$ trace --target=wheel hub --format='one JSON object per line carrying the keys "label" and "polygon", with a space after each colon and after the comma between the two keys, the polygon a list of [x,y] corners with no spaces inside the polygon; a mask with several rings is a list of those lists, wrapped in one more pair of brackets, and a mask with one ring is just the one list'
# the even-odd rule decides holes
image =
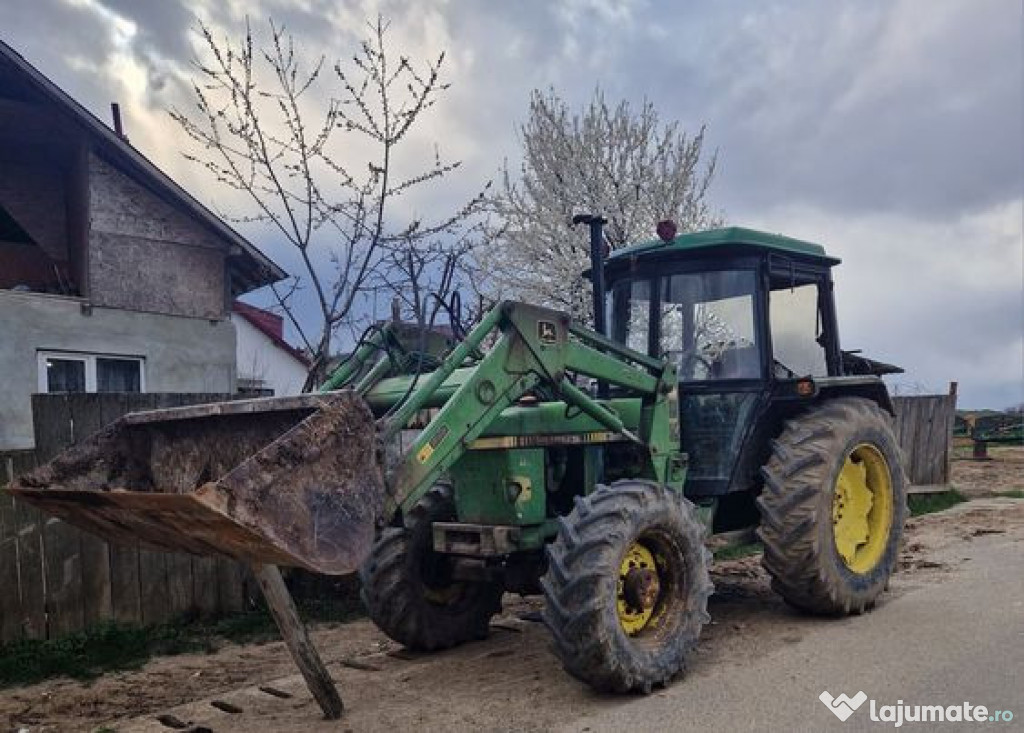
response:
{"label": "wheel hub", "polygon": [[624,598],[627,605],[632,608],[648,609],[653,607],[660,591],[660,583],[656,572],[651,569],[633,568],[627,573],[623,584]]}
{"label": "wheel hub", "polygon": [[628,635],[633,636],[647,627],[653,617],[655,608],[661,592],[661,578],[653,555],[640,541],[635,541],[628,549],[621,563],[617,583],[617,609],[620,625]]}
{"label": "wheel hub", "polygon": [[845,565],[855,573],[867,573],[879,563],[884,555],[892,523],[893,509],[891,475],[884,457],[874,445],[862,444],[855,447],[846,458],[836,480],[833,497],[832,518],[835,547]]}

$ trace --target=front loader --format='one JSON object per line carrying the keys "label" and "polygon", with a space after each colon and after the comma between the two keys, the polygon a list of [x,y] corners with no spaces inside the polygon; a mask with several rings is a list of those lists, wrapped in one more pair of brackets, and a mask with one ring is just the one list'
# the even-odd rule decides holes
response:
{"label": "front loader", "polygon": [[447,349],[426,349],[394,324],[371,330],[316,394],[225,403],[131,414],[11,485],[16,495],[107,539],[136,541],[158,549],[225,554],[251,563],[296,566],[332,575],[359,571],[369,616],[392,638],[412,648],[432,651],[484,636],[505,592],[542,593],[556,652],[571,674],[603,691],[648,691],[679,673],[708,616],[709,576],[705,534],[758,525],[774,587],[796,607],[826,615],[861,612],[873,604],[892,572],[904,514],[904,480],[887,413],[892,409],[879,374],[887,366],[839,349],[829,270],[836,262],[815,245],[747,230],[727,229],[655,241],[616,253],[603,266],[610,289],[611,338],[574,323],[564,314],[524,303],[501,302],[464,338]]}

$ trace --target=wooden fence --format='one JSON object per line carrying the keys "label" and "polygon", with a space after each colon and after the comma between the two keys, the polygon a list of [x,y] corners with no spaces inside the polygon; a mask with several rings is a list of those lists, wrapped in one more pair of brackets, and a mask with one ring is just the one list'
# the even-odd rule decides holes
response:
{"label": "wooden fence", "polygon": [[951,385],[950,393],[946,395],[930,395],[893,398],[896,413],[895,432],[904,457],[904,462],[911,491],[942,490],[949,487],[950,475],[952,440],[956,408],[956,385]]}
{"label": "wooden fence", "polygon": [[[55,638],[108,619],[144,624],[164,622],[184,614],[214,616],[246,609],[255,591],[243,566],[231,560],[142,550],[135,546],[111,545],[10,497],[0,492],[0,641],[22,638]],[[39,463],[47,461],[64,448],[83,439],[126,412],[220,400],[231,396],[207,394],[73,394],[32,396],[37,450],[0,453],[0,486]]]}

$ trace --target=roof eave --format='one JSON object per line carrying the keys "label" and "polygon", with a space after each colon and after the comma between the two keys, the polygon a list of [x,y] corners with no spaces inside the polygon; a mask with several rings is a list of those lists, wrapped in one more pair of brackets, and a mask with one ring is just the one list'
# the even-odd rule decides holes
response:
{"label": "roof eave", "polygon": [[286,279],[287,275],[285,271],[207,208],[138,151],[33,66],[10,46],[0,40],[0,54],[30,80],[42,95],[58,106],[68,109],[76,121],[86,129],[107,155],[136,173],[145,185],[158,195],[183,206],[205,226],[229,244],[229,260],[239,257],[231,250],[237,246],[239,253],[252,259],[252,266],[245,267],[238,263],[241,282],[246,289],[236,295]]}

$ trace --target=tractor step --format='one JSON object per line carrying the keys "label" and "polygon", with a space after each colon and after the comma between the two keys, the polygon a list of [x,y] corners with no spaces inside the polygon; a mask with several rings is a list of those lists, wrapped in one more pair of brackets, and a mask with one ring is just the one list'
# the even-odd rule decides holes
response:
{"label": "tractor step", "polygon": [[509,526],[443,522],[434,522],[432,526],[434,550],[439,553],[480,557],[491,557],[511,554],[518,549],[521,531],[519,527]]}

